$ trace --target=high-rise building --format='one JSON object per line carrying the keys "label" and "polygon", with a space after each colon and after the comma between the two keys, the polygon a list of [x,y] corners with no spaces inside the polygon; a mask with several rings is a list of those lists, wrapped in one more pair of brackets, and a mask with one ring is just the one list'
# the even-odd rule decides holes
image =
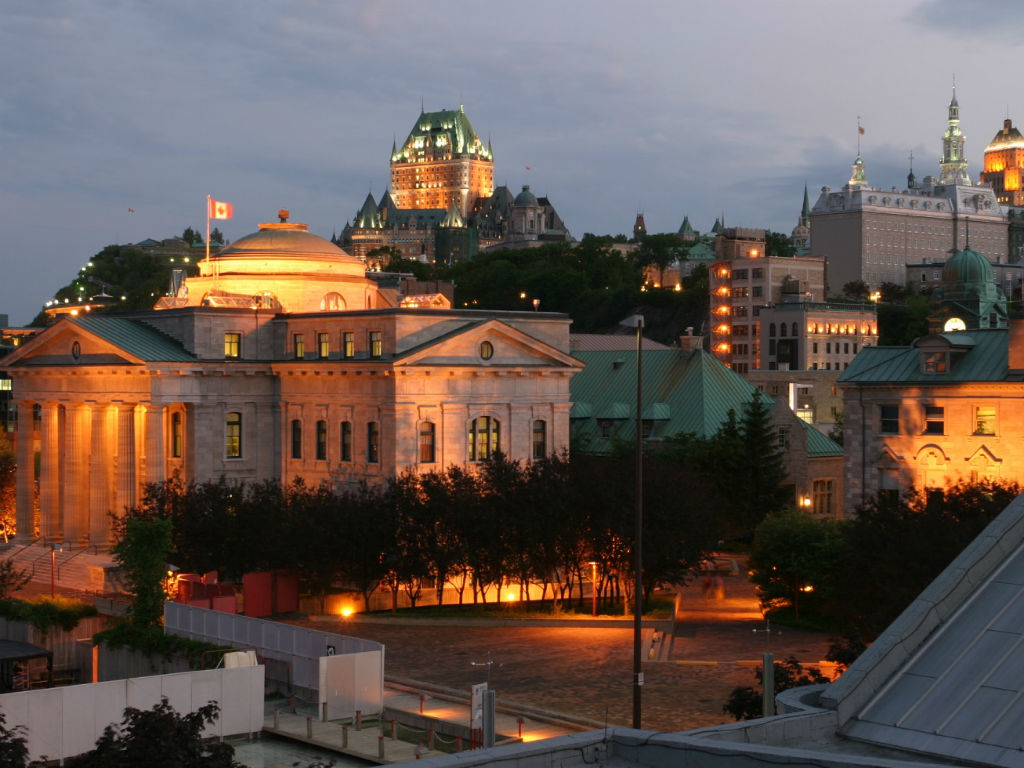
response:
{"label": "high-rise building", "polygon": [[402,146],[393,146],[391,157],[391,196],[399,209],[439,209],[446,212],[454,203],[462,217],[469,215],[478,199],[493,195],[493,157],[489,143],[485,146],[473,128],[461,104],[458,110],[443,110],[435,112],[422,112]]}
{"label": "high-rise building", "polygon": [[861,281],[876,289],[884,282],[904,285],[907,279],[907,265],[944,263],[952,253],[969,246],[994,263],[1007,259],[1009,249],[1007,217],[991,186],[972,184],[968,178],[964,147],[965,138],[959,128],[959,107],[955,92],[948,108],[948,125],[942,140],[943,148],[939,180],[929,175],[919,184],[911,172],[906,189],[885,189],[869,185],[865,161],[858,153],[849,182],[838,192],[824,186],[810,213],[810,246],[813,252],[827,259],[829,291],[838,292],[848,282]]}
{"label": "high-rise building", "polygon": [[1024,138],[1018,129],[1013,126],[1011,120],[1006,118],[1003,126],[984,151],[984,170],[981,174],[981,182],[991,184],[999,202],[1005,205],[1014,206],[1024,206],[1024,190],[1021,186],[1021,173],[1024,168]]}

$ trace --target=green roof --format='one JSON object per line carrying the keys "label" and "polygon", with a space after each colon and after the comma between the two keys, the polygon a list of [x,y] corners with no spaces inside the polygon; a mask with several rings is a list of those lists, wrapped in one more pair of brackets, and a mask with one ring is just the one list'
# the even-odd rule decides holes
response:
{"label": "green roof", "polygon": [[485,147],[470,123],[462,107],[457,110],[444,110],[433,112],[422,112],[406,140],[392,155],[392,162],[405,161],[419,152],[430,154],[448,152],[456,156],[466,155],[478,157],[483,160],[492,160],[489,147]]}
{"label": "green roof", "polygon": [[[707,439],[716,434],[732,409],[740,417],[746,404],[753,398],[757,388],[703,350],[683,351],[677,348],[653,349],[643,350],[643,418],[654,422],[652,437],[664,438],[687,432]],[[617,350],[574,350],[574,356],[587,366],[570,380],[570,391],[573,405],[570,415],[574,437],[582,438],[588,450],[599,452],[610,449],[612,440],[631,440],[635,439],[636,391],[636,354]],[[807,444],[809,457],[842,456],[842,448],[822,433],[801,421],[808,436]],[[773,409],[775,401],[765,396],[766,405]],[[610,436],[602,437],[602,420]]]}
{"label": "green roof", "polygon": [[71,318],[68,321],[147,362],[191,362],[196,360],[195,356],[186,351],[177,341],[141,321],[124,317],[98,314],[89,314]]}
{"label": "green roof", "polygon": [[[1008,372],[1008,329],[999,329],[978,329],[962,332],[952,332],[920,339],[907,347],[863,347],[839,379],[839,383],[916,383],[927,384],[958,383],[966,381],[1004,381]],[[953,354],[947,371],[942,373],[923,373],[921,365],[921,351],[918,346],[927,340],[931,349],[941,349],[943,341]]]}

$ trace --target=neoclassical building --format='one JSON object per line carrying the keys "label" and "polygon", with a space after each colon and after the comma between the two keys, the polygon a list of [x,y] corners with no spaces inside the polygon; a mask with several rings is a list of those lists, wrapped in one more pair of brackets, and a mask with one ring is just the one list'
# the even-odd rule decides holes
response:
{"label": "neoclassical building", "polygon": [[407,468],[424,471],[483,460],[497,449],[521,460],[547,455],[569,445],[570,379],[583,365],[569,354],[569,317],[558,313],[458,311],[441,295],[406,296],[366,277],[363,264],[330,242],[312,234],[281,212],[281,221],[267,224],[200,264],[200,273],[178,285],[175,295],[161,298],[153,311],[124,315],[81,315],[62,319],[6,357],[5,367],[12,379],[18,417],[18,537],[24,541],[39,535],[53,542],[107,544],[111,517],[136,504],[145,485],[177,474],[186,481],[303,479],[308,483],[346,484],[382,480]]}

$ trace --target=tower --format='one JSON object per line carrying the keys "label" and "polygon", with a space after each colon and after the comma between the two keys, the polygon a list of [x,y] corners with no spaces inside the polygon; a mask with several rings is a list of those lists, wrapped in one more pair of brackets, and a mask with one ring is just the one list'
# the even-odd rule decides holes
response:
{"label": "tower", "polygon": [[1021,187],[1021,177],[1024,166],[1024,137],[1017,128],[1013,126],[1011,120],[1006,118],[1002,130],[998,132],[985,150],[984,157],[984,169],[981,175],[981,182],[991,184],[999,202],[1013,206],[1024,206],[1024,191]]}
{"label": "tower", "polygon": [[640,241],[646,236],[647,232],[643,213],[638,211],[633,228],[633,239],[636,241]]}
{"label": "tower", "polygon": [[954,83],[952,96],[948,109],[948,125],[943,137],[943,153],[941,162],[939,184],[948,184],[971,185],[970,179],[967,173],[967,162],[964,152],[965,138],[960,128],[959,106],[956,95],[956,87]]}
{"label": "tower", "polygon": [[460,104],[460,109],[421,113],[404,143],[393,147],[391,158],[391,196],[398,209],[429,209],[445,211],[454,203],[463,217],[469,216],[477,199],[490,197],[493,193],[493,157],[489,143],[485,146],[474,130]]}

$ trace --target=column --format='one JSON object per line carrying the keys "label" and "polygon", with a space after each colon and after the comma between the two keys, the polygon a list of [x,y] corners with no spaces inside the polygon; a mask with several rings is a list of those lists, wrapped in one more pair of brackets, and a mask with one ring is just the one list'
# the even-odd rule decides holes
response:
{"label": "column", "polygon": [[91,446],[91,410],[88,406],[80,404],[72,404],[65,407],[64,436],[63,444],[65,457],[65,469],[63,479],[64,540],[69,543],[86,541],[89,533],[89,504],[90,496],[89,457],[88,452]]}
{"label": "column", "polygon": [[166,471],[165,460],[164,405],[151,404],[146,406],[145,417],[145,449],[146,483],[160,483],[165,479]]}
{"label": "column", "polygon": [[17,449],[16,510],[17,542],[27,543],[35,538],[33,514],[35,489],[34,435],[33,402],[19,402],[17,408]]}
{"label": "column", "polygon": [[40,468],[40,532],[42,537],[49,541],[60,541],[62,528],[61,510],[60,453],[60,408],[56,403],[48,402],[41,405],[41,445]]}
{"label": "column", "polygon": [[135,405],[122,403],[117,406],[117,431],[116,480],[116,501],[114,507],[115,513],[120,519],[128,508],[135,507],[137,500],[136,492],[137,488],[135,446]]}
{"label": "column", "polygon": [[105,405],[97,405],[92,408],[91,443],[89,460],[90,474],[89,513],[88,532],[90,544],[104,545],[110,542],[109,514],[111,510],[111,424],[111,409]]}

